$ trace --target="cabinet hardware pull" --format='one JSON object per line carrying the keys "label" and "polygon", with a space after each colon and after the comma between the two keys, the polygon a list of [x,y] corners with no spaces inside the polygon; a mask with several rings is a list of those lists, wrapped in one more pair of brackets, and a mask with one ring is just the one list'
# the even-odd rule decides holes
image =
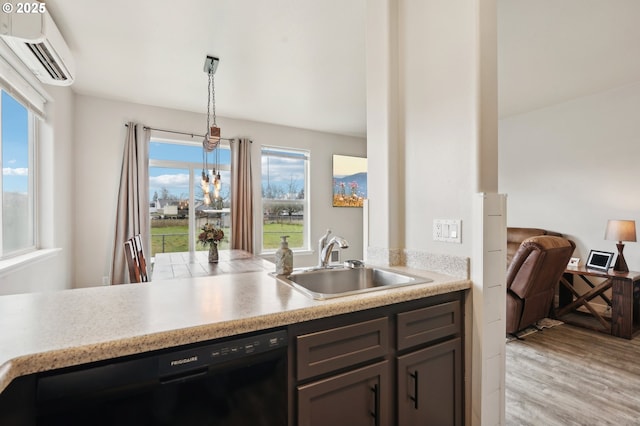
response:
{"label": "cabinet hardware pull", "polygon": [[409,399],[414,402],[414,409],[418,410],[418,371],[416,370],[413,374],[409,372],[409,376],[414,379],[414,394],[413,396],[409,395]]}
{"label": "cabinet hardware pull", "polygon": [[375,384],[371,389],[371,390],[374,394],[374,411],[369,413],[371,414],[371,415],[374,419],[374,424],[375,426],[379,426],[379,413],[380,397],[380,393],[378,388],[378,384]]}

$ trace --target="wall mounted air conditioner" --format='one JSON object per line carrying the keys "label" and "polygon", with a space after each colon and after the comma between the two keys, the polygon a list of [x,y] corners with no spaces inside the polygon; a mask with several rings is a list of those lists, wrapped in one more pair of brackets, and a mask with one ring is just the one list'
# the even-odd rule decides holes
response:
{"label": "wall mounted air conditioner", "polygon": [[0,24],[0,36],[5,42],[40,81],[47,84],[66,86],[73,84],[75,73],[75,64],[69,48],[48,12],[40,13],[19,14],[15,13],[1,13]]}

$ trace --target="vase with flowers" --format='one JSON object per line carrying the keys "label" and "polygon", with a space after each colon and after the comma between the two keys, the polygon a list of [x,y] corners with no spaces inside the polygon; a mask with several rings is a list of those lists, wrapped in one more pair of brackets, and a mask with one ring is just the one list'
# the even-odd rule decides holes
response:
{"label": "vase with flowers", "polygon": [[198,235],[198,239],[202,245],[209,248],[209,254],[208,259],[209,263],[217,263],[219,259],[218,249],[217,246],[218,242],[222,240],[224,236],[224,232],[220,228],[216,228],[213,224],[205,223],[201,228],[202,232]]}

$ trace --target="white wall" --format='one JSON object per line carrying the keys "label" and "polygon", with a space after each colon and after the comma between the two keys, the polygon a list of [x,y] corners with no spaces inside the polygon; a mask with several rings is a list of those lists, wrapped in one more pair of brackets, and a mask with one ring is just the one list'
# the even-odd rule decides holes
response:
{"label": "white wall", "polygon": [[[475,190],[475,155],[476,131],[477,93],[475,87],[476,60],[475,51],[475,13],[465,2],[449,2],[445,5],[431,1],[403,1],[400,8],[401,96],[405,148],[406,220],[406,248],[471,257],[472,238],[470,238],[472,207],[472,194]],[[434,218],[463,219],[463,244],[433,242],[431,225]],[[443,40],[448,41],[443,49]]]}
{"label": "white wall", "polygon": [[368,242],[369,246],[381,249],[400,249],[404,247],[404,196],[405,192],[403,159],[404,145],[400,135],[399,122],[400,113],[398,99],[398,28],[397,5],[392,1],[381,0],[367,4],[367,56],[366,68],[367,88],[367,129],[368,165],[369,223]]}
{"label": "white wall", "polygon": [[[368,6],[368,27],[367,41],[370,48],[368,57],[367,124],[370,166],[381,173],[370,177],[370,226],[377,231],[370,234],[370,245],[392,249],[398,247],[465,256],[471,256],[471,221],[473,197],[477,187],[479,127],[478,44],[477,9],[473,2],[395,1],[376,1]],[[458,245],[433,242],[431,223],[434,218],[463,219],[463,243]]]}
{"label": "white wall", "polygon": [[73,243],[75,211],[73,207],[74,194],[74,136],[73,132],[74,110],[74,94],[70,88],[47,86],[46,90],[52,97],[46,108],[47,119],[39,128],[39,170],[38,183],[40,196],[38,214],[38,225],[41,231],[41,247],[45,249],[61,249],[49,256],[32,261],[25,266],[2,275],[0,279],[0,294],[7,294],[65,289],[73,286],[74,267],[76,263],[73,254]]}
{"label": "white wall", "polygon": [[[125,133],[125,122],[132,121],[152,127],[190,132],[203,133],[206,126],[206,115],[202,114],[107,100],[83,95],[76,97],[76,118],[75,123],[76,145],[76,217],[75,230],[76,254],[75,285],[79,287],[101,285],[104,276],[109,276],[115,212]],[[315,242],[328,227],[351,242],[350,248],[345,250],[342,258],[362,258],[362,208],[335,208],[331,207],[332,193],[332,154],[366,156],[366,144],[364,139],[254,122],[218,117],[218,122],[225,137],[247,137],[254,141],[253,147],[254,153],[259,152],[261,145],[302,148],[311,150],[311,248],[315,250]],[[308,266],[316,263],[317,255],[294,255],[294,266]],[[260,163],[254,163],[254,173],[260,174]]]}
{"label": "white wall", "polygon": [[[474,283],[473,296],[467,300],[466,321],[466,355],[466,419],[469,424],[493,425],[502,422],[504,406],[503,372],[504,358],[504,304],[485,303],[484,292],[489,287],[496,293],[504,294],[505,255],[483,256],[491,248],[496,253],[495,238],[486,238],[483,232],[491,206],[479,201],[478,191],[493,192],[490,204],[501,205],[497,194],[497,94],[495,1],[475,0],[450,2],[435,0],[374,0],[367,2],[367,137],[369,164],[382,173],[370,179],[370,231],[368,253],[374,252],[377,261],[385,260],[378,253],[388,249],[389,264],[397,259],[393,252],[398,248],[457,259],[466,259],[478,254],[471,262]],[[431,223],[437,219],[462,219],[462,244],[434,242]],[[504,213],[501,209],[501,221],[494,221],[492,229],[504,229]]]}
{"label": "white wall", "polygon": [[[585,261],[591,248],[617,253],[615,242],[603,240],[607,219],[636,219],[640,237],[640,169],[637,164],[640,157],[640,121],[637,114],[640,109],[640,83],[574,100],[524,114],[501,119],[499,123],[499,190],[508,194],[509,225],[549,229],[565,234],[577,244],[576,256]],[[626,243],[624,253],[630,270],[640,270],[640,243]]]}
{"label": "white wall", "polygon": [[[482,50],[494,63],[480,64],[480,49],[478,11],[482,9],[476,2],[400,1],[386,0],[368,4],[368,45],[372,46],[368,53],[367,125],[370,167],[381,172],[370,178],[370,226],[377,231],[370,234],[370,245],[391,248],[400,247],[470,257],[472,252],[471,224],[473,196],[479,190],[497,192],[497,136],[495,132],[496,87],[495,50]],[[437,218],[463,220],[462,244],[433,242],[431,221]],[[482,125],[485,113],[492,125]],[[486,32],[495,34],[495,17],[492,29],[487,27]],[[486,8],[495,15],[495,5]],[[490,77],[480,82],[480,75]]]}
{"label": "white wall", "polygon": [[[498,425],[504,420],[504,304],[496,303],[504,298],[504,240],[499,241],[504,232],[485,233],[486,228],[500,231],[505,225],[501,199],[493,194],[487,204],[477,201],[479,191],[497,192],[497,92],[495,3],[490,1],[465,1],[447,2],[428,0],[405,0],[399,2],[400,100],[402,138],[404,142],[405,186],[405,239],[407,249],[471,258],[473,297],[466,302],[474,307],[467,307],[467,352],[466,356],[468,379],[466,415],[469,424]],[[434,219],[462,219],[461,244],[456,244],[433,241],[432,223]]]}

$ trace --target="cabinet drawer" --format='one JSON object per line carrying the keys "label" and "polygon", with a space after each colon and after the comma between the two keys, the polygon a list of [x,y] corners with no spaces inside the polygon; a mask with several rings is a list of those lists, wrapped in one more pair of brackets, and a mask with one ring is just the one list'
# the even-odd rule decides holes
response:
{"label": "cabinet drawer", "polygon": [[461,330],[460,305],[458,301],[453,301],[446,303],[398,314],[397,317],[397,346],[398,350],[403,350],[418,345],[430,342],[436,339],[459,333]]}
{"label": "cabinet drawer", "polygon": [[388,350],[388,321],[386,317],[300,336],[296,338],[297,361],[297,379],[301,380],[340,369],[386,355]]}

